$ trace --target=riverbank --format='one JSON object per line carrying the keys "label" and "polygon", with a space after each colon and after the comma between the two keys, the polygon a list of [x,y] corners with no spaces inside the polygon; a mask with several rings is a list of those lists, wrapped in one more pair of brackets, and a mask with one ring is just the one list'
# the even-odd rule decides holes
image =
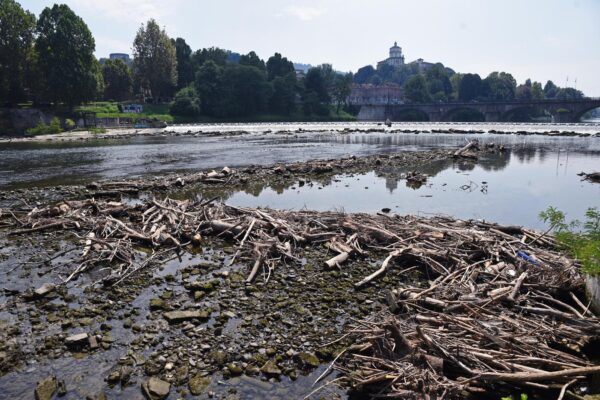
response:
{"label": "riverbank", "polygon": [[[12,398],[30,397],[36,388],[65,392],[66,398],[139,397],[142,392],[189,398],[194,394],[226,399],[257,397],[301,398],[316,390],[315,382],[325,373],[319,384],[330,384],[315,395],[342,399],[355,376],[363,389],[372,388],[363,375],[345,374],[343,367],[363,345],[354,348],[354,321],[371,319],[394,304],[387,296],[400,288],[426,288],[446,280],[446,269],[456,277],[467,274],[487,302],[488,290],[511,288],[489,294],[492,298],[514,292],[514,280],[533,266],[529,261],[516,255],[517,247],[538,262],[535,270],[544,271],[522,279],[515,296],[516,310],[530,302],[527,292],[540,285],[553,286],[582,300],[582,280],[573,263],[554,250],[551,237],[534,240],[538,234],[527,229],[446,218],[399,216],[382,209],[380,215],[331,212],[282,211],[226,206],[215,199],[217,192],[263,182],[273,186],[326,181],[341,171],[352,173],[373,169],[389,174],[453,156],[454,151],[440,150],[282,164],[262,167],[232,168],[113,181],[108,179],[84,186],[31,189],[5,195],[1,224],[3,246],[0,255],[0,269],[2,273],[0,349],[3,393]],[[508,392],[521,384],[508,382],[490,387],[489,397]],[[450,368],[456,362],[429,348],[420,348],[426,355],[441,357]],[[552,344],[554,339],[529,331],[541,343]],[[482,387],[476,380],[461,386],[465,390]],[[342,372],[327,373],[335,359]],[[564,322],[559,316],[549,315],[545,321]],[[553,363],[535,368],[554,371]],[[422,180],[418,174],[397,178]],[[569,387],[576,392],[586,382]],[[492,147],[481,151],[503,151]],[[584,354],[578,363],[586,365]],[[497,297],[498,306],[505,301]]]}

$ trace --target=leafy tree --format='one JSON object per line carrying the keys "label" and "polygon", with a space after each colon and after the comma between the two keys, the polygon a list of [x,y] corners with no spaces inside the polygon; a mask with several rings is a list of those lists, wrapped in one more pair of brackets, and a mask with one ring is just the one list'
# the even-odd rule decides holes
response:
{"label": "leafy tree", "polygon": [[545,98],[551,99],[556,97],[555,96],[559,89],[551,80],[548,80],[545,85],[543,90],[544,92]]}
{"label": "leafy tree", "polygon": [[463,101],[467,102],[476,99],[482,95],[482,82],[481,77],[477,74],[472,74],[468,73],[463,75],[458,90],[458,98]]}
{"label": "leafy tree", "polygon": [[277,77],[282,77],[287,75],[290,73],[295,71],[293,63],[279,53],[276,53],[268,59],[266,65],[268,80],[271,81]]}
{"label": "leafy tree", "polygon": [[516,81],[511,74],[503,72],[492,72],[485,79],[489,88],[489,92],[488,96],[490,100],[501,100],[499,101],[511,100],[515,98],[516,86]]}
{"label": "leafy tree", "polygon": [[363,67],[358,70],[354,76],[354,82],[358,84],[364,84],[369,82],[373,76],[377,73],[375,69],[370,65],[366,65],[368,66]]}
{"label": "leafy tree", "polygon": [[274,78],[272,82],[273,92],[269,102],[269,108],[272,112],[289,115],[293,112],[295,108],[296,90],[297,80],[294,72],[290,72],[285,76],[278,76]]}
{"label": "leafy tree", "polygon": [[222,77],[222,67],[218,66],[213,60],[209,60],[202,65],[198,70],[195,77],[195,86],[197,93],[202,99],[201,107],[203,112],[208,115],[214,115],[215,110],[218,103],[219,97],[220,85]]}
{"label": "leafy tree", "polygon": [[573,88],[567,87],[566,88],[562,88],[558,90],[555,97],[556,99],[565,100],[569,100],[580,99],[584,97],[583,93],[579,90]]}
{"label": "leafy tree", "polygon": [[182,89],[176,93],[175,97],[173,101],[170,106],[170,110],[171,114],[179,116],[184,116],[191,117],[199,115],[201,110],[200,106],[200,102],[195,89],[191,86]]}
{"label": "leafy tree", "polygon": [[520,85],[516,88],[515,97],[516,99],[523,100],[531,100],[532,98],[532,93],[531,86],[528,86],[525,84],[521,85]]}
{"label": "leafy tree", "polygon": [[405,97],[411,102],[420,103],[431,101],[427,88],[427,86],[424,76],[419,74],[409,79],[404,86]]}
{"label": "leafy tree", "polygon": [[544,92],[541,83],[536,81],[537,82],[533,82],[531,91],[532,97],[532,98],[536,100],[540,100],[544,98]]}
{"label": "leafy tree", "polygon": [[196,70],[208,61],[212,61],[215,64],[219,66],[224,66],[228,61],[229,55],[227,51],[216,47],[211,47],[198,50],[192,54],[192,63],[195,70]]}
{"label": "leafy tree", "polygon": [[320,66],[311,68],[306,75],[304,82],[306,92],[310,92],[314,93],[317,97],[318,101],[322,103],[329,103],[331,99],[328,90],[328,78],[329,72],[327,67]]}
{"label": "leafy tree", "polygon": [[27,82],[26,82],[28,66],[32,64],[28,61],[32,54],[33,39],[36,26],[36,20],[33,14],[24,10],[15,0],[0,0],[0,106],[6,102],[14,102],[24,100],[26,96]]}
{"label": "leafy tree", "polygon": [[180,89],[187,87],[194,79],[194,70],[191,57],[192,51],[190,47],[183,38],[178,38],[173,41],[176,50],[177,68],[177,88]]}
{"label": "leafy tree", "polygon": [[158,102],[162,96],[170,96],[178,83],[176,50],[174,45],[163,28],[162,31],[154,19],[150,19],[146,25],[141,26],[136,35],[133,45],[134,62],[133,64],[135,77],[143,92],[149,93],[153,99],[154,102]]}
{"label": "leafy tree", "polygon": [[271,95],[271,87],[267,81],[265,74],[260,70],[254,67],[243,65],[233,64],[229,64],[224,67],[219,90],[219,106],[215,111],[218,116],[229,117],[236,117],[254,115],[267,111],[268,101]]}
{"label": "leafy tree", "polygon": [[95,43],[91,33],[84,21],[78,16],[66,5],[55,5],[51,8],[44,8],[37,23],[37,39],[35,45],[38,56],[39,68],[45,79],[44,83],[46,96],[50,100],[56,102],[64,102],[72,106],[79,103],[91,100],[97,97],[102,80],[99,64],[94,56]]}
{"label": "leafy tree", "polygon": [[437,63],[425,72],[425,78],[427,85],[428,92],[432,98],[433,98],[437,101],[447,101],[449,96],[452,94],[452,85],[448,76],[448,73],[442,63]]}
{"label": "leafy tree", "polygon": [[246,55],[242,55],[240,58],[239,63],[241,65],[251,66],[256,68],[262,71],[266,72],[266,68],[265,63],[253,50]]}
{"label": "leafy tree", "polygon": [[105,100],[123,101],[131,98],[133,82],[130,69],[124,61],[119,59],[114,60],[107,60],[102,67],[102,72],[104,83],[104,96]]}
{"label": "leafy tree", "polygon": [[352,88],[353,76],[350,72],[344,75],[340,74],[336,75],[334,86],[333,95],[337,105],[337,112],[339,115],[340,108],[342,104],[345,104],[348,97],[351,93]]}

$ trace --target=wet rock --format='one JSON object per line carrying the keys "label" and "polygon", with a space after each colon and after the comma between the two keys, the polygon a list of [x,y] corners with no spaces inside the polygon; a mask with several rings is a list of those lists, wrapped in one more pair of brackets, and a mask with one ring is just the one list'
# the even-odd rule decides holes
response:
{"label": "wet rock", "polygon": [[147,381],[142,384],[142,391],[145,397],[150,400],[159,400],[163,399],[167,397],[170,391],[170,383],[154,377],[152,377]]}
{"label": "wet rock", "polygon": [[175,311],[167,312],[163,314],[164,318],[171,324],[179,323],[185,321],[197,319],[201,320],[205,320],[209,319],[209,314],[207,311],[191,310],[187,310],[185,311]]}
{"label": "wet rock", "polygon": [[97,349],[99,346],[97,340],[95,336],[91,335],[90,337],[89,335],[88,341],[90,349],[93,350]]}
{"label": "wet rock", "polygon": [[56,289],[55,285],[51,283],[44,283],[43,285],[38,288],[34,290],[34,294],[38,297],[43,297],[52,292]]}
{"label": "wet rock", "polygon": [[265,363],[261,369],[262,373],[269,377],[278,377],[280,376],[282,372],[278,367],[275,361],[276,360],[270,360]]}
{"label": "wet rock", "polygon": [[297,355],[297,357],[300,361],[304,367],[311,367],[315,368],[319,366],[320,362],[318,358],[315,354],[311,353],[303,352]]}
{"label": "wet rock", "polygon": [[150,300],[150,309],[153,310],[165,309],[166,307],[166,303],[163,299],[159,298],[154,298]]}
{"label": "wet rock", "polygon": [[52,376],[38,382],[37,386],[35,390],[35,400],[51,400],[53,396],[57,389],[57,382],[56,378]]}
{"label": "wet rock", "polygon": [[80,333],[78,334],[72,335],[66,338],[65,341],[66,346],[71,348],[76,347],[80,347],[85,344],[88,340],[88,334],[86,333]]}
{"label": "wet rock", "polygon": [[233,363],[231,363],[227,365],[227,369],[232,376],[237,376],[242,374],[243,373],[243,369],[238,365]]}
{"label": "wet rock", "polygon": [[188,382],[188,387],[192,395],[197,396],[203,394],[211,382],[211,378],[208,376],[203,376],[198,374],[190,378]]}

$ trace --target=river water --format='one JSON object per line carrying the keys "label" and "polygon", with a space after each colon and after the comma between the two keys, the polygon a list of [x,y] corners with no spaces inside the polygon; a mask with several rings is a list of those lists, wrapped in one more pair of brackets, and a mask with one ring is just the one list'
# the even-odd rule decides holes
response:
{"label": "river water", "polygon": [[[284,188],[265,188],[234,194],[228,201],[235,205],[272,207],[291,209],[305,208],[323,210],[342,209],[348,212],[376,212],[386,207],[397,213],[441,214],[543,228],[537,214],[549,206],[554,206],[566,212],[570,218],[581,218],[587,207],[600,206],[600,185],[581,180],[577,173],[600,171],[600,137],[556,137],[533,135],[502,135],[486,133],[492,131],[531,133],[552,131],[594,134],[600,132],[600,123],[559,125],[539,124],[493,124],[411,123],[395,124],[391,129],[414,130],[422,133],[363,132],[384,127],[371,123],[305,123],[299,124],[214,124],[169,127],[169,131],[178,133],[197,132],[197,136],[179,136],[168,134],[120,139],[103,139],[87,141],[51,143],[0,143],[0,190],[60,184],[83,183],[98,179],[130,177],[164,172],[250,165],[265,165],[281,162],[334,158],[352,155],[364,155],[458,147],[474,137],[485,143],[502,143],[509,149],[504,154],[485,157],[477,165],[470,163],[439,162],[429,165],[422,171],[430,176],[426,184],[418,188],[408,186],[403,182],[377,176],[373,173],[357,176],[340,176],[329,184]],[[450,129],[487,132],[475,134],[442,134],[429,131]],[[215,136],[205,134],[217,132],[246,132],[236,136]]]}

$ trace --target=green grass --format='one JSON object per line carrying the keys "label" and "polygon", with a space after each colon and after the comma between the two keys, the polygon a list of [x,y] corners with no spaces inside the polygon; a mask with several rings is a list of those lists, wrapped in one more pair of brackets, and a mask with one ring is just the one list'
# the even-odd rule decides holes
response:
{"label": "green grass", "polygon": [[39,123],[36,127],[32,128],[26,130],[26,134],[32,136],[44,135],[55,134],[63,132],[63,130],[60,124],[60,120],[56,117],[54,117],[49,125],[42,122]]}
{"label": "green grass", "polygon": [[128,118],[133,121],[137,121],[141,119],[151,119],[153,118],[170,123],[174,123],[174,117],[169,114],[169,104],[143,104],[144,112],[139,114],[125,113],[119,112],[118,103],[110,102],[94,102],[86,105],[80,106],[75,109],[76,112],[91,112],[96,113],[96,118]]}

